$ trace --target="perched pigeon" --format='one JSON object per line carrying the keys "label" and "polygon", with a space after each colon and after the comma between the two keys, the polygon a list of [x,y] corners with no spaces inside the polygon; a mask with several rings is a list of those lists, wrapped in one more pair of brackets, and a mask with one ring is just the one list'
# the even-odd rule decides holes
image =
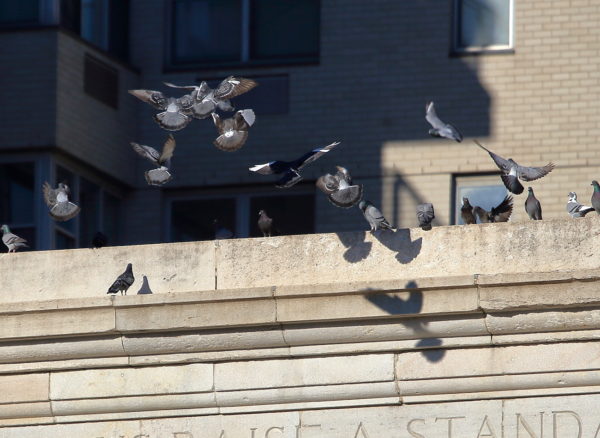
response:
{"label": "perched pigeon", "polygon": [[523,167],[510,158],[507,160],[497,155],[483,146],[478,141],[474,141],[478,146],[487,151],[498,167],[502,172],[501,178],[504,184],[509,191],[515,194],[521,194],[525,188],[520,184],[519,179],[526,181],[532,181],[543,177],[552,171],[555,166],[552,162],[543,167]]}
{"label": "perched pigeon", "polygon": [[92,247],[95,248],[100,248],[106,246],[108,242],[108,239],[106,235],[99,231],[93,236],[92,243]]}
{"label": "perched pigeon", "polygon": [[542,220],[542,212],[541,205],[539,201],[535,196],[532,188],[528,186],[528,196],[525,202],[525,209],[530,219],[537,220]]}
{"label": "perched pigeon", "polygon": [[273,225],[273,219],[268,216],[264,210],[260,210],[259,215],[258,226],[264,237],[272,237]]}
{"label": "perched pigeon", "polygon": [[174,88],[179,88],[191,91],[190,97],[192,98],[193,103],[190,110],[190,114],[194,117],[200,119],[206,118],[212,113],[219,109],[223,111],[233,111],[234,109],[229,100],[230,99],[249,91],[259,85],[256,81],[245,78],[238,78],[230,76],[221,82],[216,89],[212,90],[204,80],[199,86],[178,86],[171,83],[165,82],[165,85]]}
{"label": "perched pigeon", "polygon": [[218,149],[229,152],[238,150],[244,145],[248,137],[248,131],[250,126],[252,126],[255,120],[255,115],[253,109],[244,109],[236,112],[232,118],[222,119],[217,113],[212,113],[212,117],[215,125],[220,135],[215,140],[213,143]]}
{"label": "perched pigeon", "polygon": [[155,169],[145,172],[145,179],[149,185],[160,186],[166,183],[172,179],[172,176],[169,171],[170,163],[170,159],[172,158],[176,144],[174,137],[169,135],[163,146],[161,153],[149,146],[143,145],[133,142],[130,143],[134,150],[141,156],[147,159],[154,164],[159,167]]}
{"label": "perched pigeon", "polygon": [[219,240],[226,239],[230,239],[234,237],[234,233],[230,230],[220,225],[218,219],[214,219],[213,221],[214,235],[214,239]]}
{"label": "perched pigeon", "polygon": [[43,188],[44,201],[49,208],[49,215],[57,221],[66,221],[75,217],[80,211],[80,207],[69,201],[70,190],[67,184],[63,183],[59,183],[57,189],[52,189],[48,183],[44,181]]}
{"label": "perched pigeon", "polygon": [[494,207],[489,211],[484,210],[482,207],[476,206],[473,209],[479,218],[481,223],[486,223],[507,222],[512,214],[513,204],[513,199],[511,195],[507,195],[500,204]]}
{"label": "perched pigeon", "polygon": [[363,185],[353,185],[351,176],[346,168],[339,166],[335,167],[339,170],[335,175],[327,174],[318,178],[316,182],[316,186],[327,195],[330,202],[335,205],[342,208],[349,208],[357,204],[362,199],[363,189]]}
{"label": "perched pigeon", "polygon": [[384,217],[380,210],[375,207],[370,201],[360,201],[359,206],[365,218],[368,222],[371,228],[371,232],[381,229],[387,229],[392,231],[396,231],[395,230]]}
{"label": "perched pigeon", "polygon": [[586,214],[595,210],[594,207],[586,206],[578,202],[577,198],[577,194],[574,192],[569,192],[568,197],[568,201],[566,205],[566,209],[570,216],[574,218],[584,217]]}
{"label": "perched pigeon", "polygon": [[468,198],[464,197],[462,199],[461,214],[464,224],[476,224],[476,220],[474,215],[473,212],[473,208],[470,203]]}
{"label": "perched pigeon", "polygon": [[431,230],[432,226],[431,222],[435,217],[433,204],[429,203],[422,203],[417,206],[416,214],[419,222],[419,226],[424,230]]}
{"label": "perched pigeon", "polygon": [[192,114],[194,101],[191,95],[185,95],[179,98],[169,97],[165,96],[162,92],[151,90],[129,90],[129,93],[141,100],[149,104],[161,112],[155,115],[154,119],[159,126],[164,129],[170,131],[177,131],[183,129],[190,123],[192,118],[188,116]]}
{"label": "perched pigeon", "polygon": [[313,162],[339,144],[341,142],[335,142],[324,147],[314,149],[293,161],[273,161],[263,164],[255,165],[248,170],[265,175],[274,174],[284,174],[276,183],[276,187],[281,188],[289,188],[303,179],[299,172],[303,167]]}
{"label": "perched pigeon", "polygon": [[463,138],[462,134],[456,129],[453,125],[445,123],[441,120],[440,120],[435,111],[434,102],[429,102],[426,106],[426,120],[430,123],[433,128],[429,130],[429,135],[436,137],[442,137],[461,142]]}
{"label": "perched pigeon", "polygon": [[593,195],[592,193],[591,201],[592,205],[596,212],[600,215],[600,186],[596,180],[593,180],[591,184],[594,188]]}
{"label": "perched pigeon", "polygon": [[127,267],[124,273],[119,276],[109,288],[107,294],[115,294],[120,291],[121,295],[126,294],[129,287],[133,284],[135,279],[132,270],[132,264],[128,263]]}
{"label": "perched pigeon", "polygon": [[1,229],[3,233],[2,239],[3,243],[7,246],[9,252],[15,252],[19,249],[24,248],[28,248],[27,240],[20,237],[12,233],[7,225],[2,225]]}

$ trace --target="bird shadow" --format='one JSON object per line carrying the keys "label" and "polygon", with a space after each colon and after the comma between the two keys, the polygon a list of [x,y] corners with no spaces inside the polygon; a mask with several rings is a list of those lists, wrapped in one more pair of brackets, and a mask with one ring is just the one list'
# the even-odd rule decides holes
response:
{"label": "bird shadow", "polygon": [[366,232],[362,231],[360,232],[340,232],[336,233],[341,243],[347,248],[343,255],[345,260],[351,263],[356,263],[368,257],[372,247],[372,242],[365,242]]}
{"label": "bird shadow", "polygon": [[148,277],[145,275],[143,277],[143,282],[140,288],[137,293],[138,294],[153,294],[153,293],[149,285]]}
{"label": "bird shadow", "polygon": [[396,257],[397,261],[403,264],[407,264],[413,261],[418,256],[421,251],[422,245],[422,238],[420,237],[412,242],[410,235],[410,229],[399,229],[394,232],[387,230],[379,230],[372,233],[375,238],[382,244],[392,251],[396,252]]}

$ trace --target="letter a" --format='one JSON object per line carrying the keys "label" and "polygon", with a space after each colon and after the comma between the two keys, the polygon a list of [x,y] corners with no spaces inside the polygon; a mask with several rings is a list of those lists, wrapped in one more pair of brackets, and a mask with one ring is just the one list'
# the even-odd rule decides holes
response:
{"label": "letter a", "polygon": [[[488,416],[486,414],[483,421],[478,434],[477,438],[487,437],[496,438],[496,435],[493,429],[491,424],[490,424]],[[487,427],[487,432],[483,435],[484,429],[484,427]]]}
{"label": "letter a", "polygon": [[[357,430],[354,436],[354,438],[369,438],[368,434],[367,434],[366,430],[363,425],[362,423],[363,422],[359,423]],[[360,431],[360,436],[359,434]]]}

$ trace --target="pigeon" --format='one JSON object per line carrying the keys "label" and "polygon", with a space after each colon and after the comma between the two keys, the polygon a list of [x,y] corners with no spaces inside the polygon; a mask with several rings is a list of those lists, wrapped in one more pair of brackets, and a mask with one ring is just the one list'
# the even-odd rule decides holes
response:
{"label": "pigeon", "polygon": [[462,199],[461,214],[464,224],[476,224],[476,220],[474,215],[473,212],[473,208],[470,203],[468,198],[464,197]]}
{"label": "pigeon", "polygon": [[169,135],[163,146],[161,153],[149,146],[143,145],[133,142],[130,143],[134,151],[154,164],[159,167],[155,169],[145,172],[145,179],[149,185],[157,186],[161,186],[168,182],[173,178],[169,171],[170,161],[173,155],[176,144],[174,137]]}
{"label": "pigeon", "polygon": [[107,294],[115,294],[120,291],[121,295],[126,294],[129,287],[133,284],[135,279],[132,270],[132,264],[128,263],[127,267],[124,273],[118,276],[108,290]]}
{"label": "pigeon", "polygon": [[424,230],[431,230],[432,228],[431,222],[435,217],[433,203],[422,203],[417,206],[416,214],[419,222],[419,226]]}
{"label": "pigeon", "polygon": [[446,138],[460,142],[463,140],[463,136],[453,125],[445,123],[439,119],[435,111],[434,102],[429,102],[426,106],[426,120],[430,123],[433,128],[429,130],[429,134],[434,137],[441,137]]}
{"label": "pigeon", "polygon": [[59,183],[57,189],[52,189],[48,182],[44,182],[43,189],[44,200],[49,209],[49,214],[54,220],[62,222],[74,218],[81,210],[79,206],[69,201],[70,189],[66,183]]}
{"label": "pigeon", "polygon": [[363,213],[371,228],[372,233],[373,232],[379,229],[385,229],[390,230],[395,232],[396,231],[389,223],[384,217],[380,210],[375,207],[369,200],[364,200],[359,202],[359,207]]}
{"label": "pigeon", "polygon": [[475,143],[489,154],[495,163],[502,172],[501,178],[505,186],[513,194],[521,194],[525,188],[520,184],[519,179],[526,181],[532,181],[543,177],[549,173],[554,169],[555,165],[551,162],[543,167],[523,167],[510,158],[507,160],[497,155],[483,146],[479,142],[475,140]]}
{"label": "pigeon", "polygon": [[269,217],[265,211],[261,209],[259,212],[258,226],[264,237],[272,237],[273,225],[273,219]]}
{"label": "pigeon", "polygon": [[27,240],[20,237],[12,233],[7,225],[2,225],[1,229],[3,233],[2,239],[3,243],[8,247],[8,253],[15,252],[19,249],[24,248],[28,248]]}
{"label": "pigeon", "polygon": [[179,88],[191,91],[190,96],[193,102],[189,113],[194,117],[198,119],[203,119],[207,117],[218,109],[222,111],[233,111],[234,107],[230,103],[230,99],[249,91],[259,85],[256,81],[245,78],[238,78],[233,76],[229,76],[221,82],[216,89],[212,90],[204,80],[200,85],[184,86],[178,86],[166,81],[164,84],[172,88]]}
{"label": "pigeon", "polygon": [[98,230],[93,237],[92,242],[92,247],[95,248],[100,248],[106,246],[108,242],[108,239],[106,235],[99,231]]}
{"label": "pigeon", "polygon": [[489,211],[487,211],[481,207],[477,206],[474,207],[473,210],[477,215],[481,223],[488,223],[507,222],[512,214],[513,204],[513,199],[511,195],[507,195],[500,204],[494,207]]}
{"label": "pigeon", "polygon": [[212,117],[215,125],[220,135],[215,139],[213,143],[218,149],[229,152],[235,151],[241,148],[245,143],[248,137],[248,131],[250,126],[252,126],[255,120],[255,115],[253,109],[244,109],[236,112],[232,118],[222,120],[220,116],[213,112]]}
{"label": "pigeon", "polygon": [[339,144],[341,142],[334,142],[324,147],[314,149],[293,161],[273,161],[263,164],[255,165],[248,170],[265,175],[274,174],[284,174],[276,183],[276,188],[287,188],[291,187],[303,179],[298,170],[313,162]]}
{"label": "pigeon", "polygon": [[178,98],[168,97],[159,91],[137,89],[139,90],[129,90],[128,92],[139,99],[149,104],[161,112],[153,116],[155,121],[161,128],[170,131],[177,131],[186,127],[192,120],[191,116],[193,109],[194,100],[190,94]]}
{"label": "pigeon", "polygon": [[566,205],[566,209],[570,216],[574,218],[584,217],[586,214],[595,210],[593,207],[583,205],[577,201],[577,194],[574,192],[569,192],[568,197],[568,201]]}
{"label": "pigeon", "polygon": [[596,212],[600,215],[600,186],[596,180],[593,180],[591,184],[594,188],[593,195],[592,193],[591,201],[592,205]]}
{"label": "pigeon", "polygon": [[347,169],[341,166],[335,166],[339,170],[335,175],[327,174],[318,178],[316,182],[316,186],[327,195],[328,198],[331,203],[338,207],[345,208],[350,208],[358,203],[362,199],[363,189],[362,185],[352,185],[352,179]]}
{"label": "pigeon", "polygon": [[218,219],[214,219],[213,221],[214,235],[214,240],[230,239],[234,237],[234,233],[230,230],[224,227],[220,226]]}
{"label": "pigeon", "polygon": [[539,201],[535,196],[532,188],[528,186],[528,196],[525,202],[525,209],[530,219],[537,220],[542,220],[542,212],[541,205]]}

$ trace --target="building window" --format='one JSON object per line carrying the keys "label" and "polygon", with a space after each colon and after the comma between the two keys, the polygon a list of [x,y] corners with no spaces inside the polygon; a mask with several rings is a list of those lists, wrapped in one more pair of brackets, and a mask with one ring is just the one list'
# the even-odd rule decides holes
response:
{"label": "building window", "polygon": [[320,0],[172,0],[172,15],[170,64],[174,66],[187,65],[222,65],[290,63],[318,62],[319,50]]}
{"label": "building window", "polygon": [[512,29],[513,13],[513,0],[455,0],[454,50],[458,52],[472,52],[494,50],[505,50],[513,47]]}
{"label": "building window", "polygon": [[[479,206],[489,211],[494,207],[501,203],[504,198],[508,193],[498,174],[491,175],[454,176],[454,193],[455,201],[453,214],[453,224],[463,224],[461,213],[462,200],[464,196],[469,199],[469,203],[473,206]],[[477,222],[479,221],[476,215]]]}
{"label": "building window", "polygon": [[[0,225],[7,224],[13,233],[26,239],[30,248],[36,249],[36,226],[34,194],[35,194],[35,164],[32,162],[25,162],[21,163],[10,163],[0,164]],[[6,248],[2,244],[3,248],[2,251],[5,252]]]}
{"label": "building window", "polygon": [[314,210],[315,200],[314,191],[310,193],[297,193],[282,195],[276,192],[213,195],[197,196],[172,196],[170,201],[169,218],[169,241],[190,241],[215,239],[216,234],[226,235],[230,234],[235,238],[248,237],[263,237],[258,227],[258,213],[262,208],[274,220],[275,228],[274,235],[304,234],[313,233],[315,229],[315,214]]}

